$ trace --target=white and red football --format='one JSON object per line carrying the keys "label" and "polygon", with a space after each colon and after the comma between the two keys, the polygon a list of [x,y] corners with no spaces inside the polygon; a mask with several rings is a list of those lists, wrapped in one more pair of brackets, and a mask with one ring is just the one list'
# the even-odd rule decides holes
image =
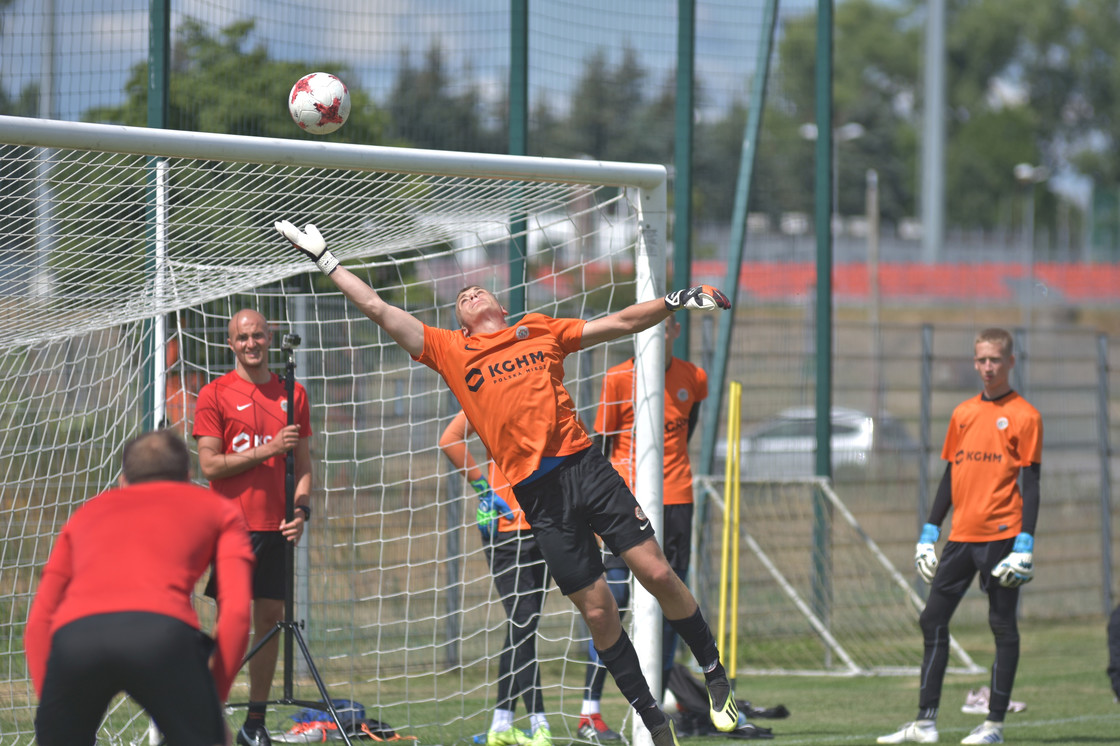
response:
{"label": "white and red football", "polygon": [[292,118],[300,128],[312,134],[323,135],[336,131],[344,124],[349,114],[351,105],[347,87],[337,76],[323,72],[314,72],[299,79],[292,88],[289,97],[289,110]]}

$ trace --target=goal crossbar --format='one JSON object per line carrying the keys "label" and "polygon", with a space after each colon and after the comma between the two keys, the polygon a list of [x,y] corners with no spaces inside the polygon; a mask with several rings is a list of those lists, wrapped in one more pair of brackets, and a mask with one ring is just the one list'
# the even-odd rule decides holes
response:
{"label": "goal crossbar", "polygon": [[35,119],[0,115],[0,143],[49,148],[69,148],[151,156],[246,161],[264,164],[470,177],[560,181],[586,184],[630,186],[652,190],[665,185],[667,170],[663,165],[497,154],[473,153],[243,136],[218,133],[194,132],[116,125]]}

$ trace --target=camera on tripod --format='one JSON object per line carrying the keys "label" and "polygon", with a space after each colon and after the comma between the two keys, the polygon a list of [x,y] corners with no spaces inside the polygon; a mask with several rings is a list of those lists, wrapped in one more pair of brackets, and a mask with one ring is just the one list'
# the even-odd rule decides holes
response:
{"label": "camera on tripod", "polygon": [[285,351],[290,351],[298,347],[301,343],[301,337],[297,334],[283,334],[281,348]]}

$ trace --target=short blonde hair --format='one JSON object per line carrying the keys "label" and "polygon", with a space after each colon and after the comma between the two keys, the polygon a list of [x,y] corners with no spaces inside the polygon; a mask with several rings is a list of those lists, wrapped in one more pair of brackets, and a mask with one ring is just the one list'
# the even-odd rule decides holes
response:
{"label": "short blonde hair", "polygon": [[982,330],[976,336],[974,342],[974,347],[980,343],[985,342],[999,345],[1005,355],[1010,356],[1014,354],[1013,336],[1005,329],[992,327]]}

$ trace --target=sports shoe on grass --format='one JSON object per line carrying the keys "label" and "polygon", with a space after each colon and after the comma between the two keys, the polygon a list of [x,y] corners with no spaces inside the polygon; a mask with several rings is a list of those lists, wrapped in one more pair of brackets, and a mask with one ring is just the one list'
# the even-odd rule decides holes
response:
{"label": "sports shoe on grass", "polygon": [[488,732],[486,740],[486,746],[527,746],[529,739],[521,729],[512,727],[505,730],[500,731],[492,729]]}
{"label": "sports shoe on grass", "polygon": [[1004,723],[985,720],[982,724],[973,730],[969,735],[962,739],[961,744],[997,744],[1004,743],[1002,732]]}
{"label": "sports shoe on grass", "polygon": [[621,735],[609,728],[602,718],[600,712],[588,715],[581,715],[578,727],[578,735],[582,738],[590,740],[607,741],[616,741],[621,740]]}
{"label": "sports shoe on grass", "polygon": [[542,725],[535,730],[528,742],[532,746],[553,746],[552,736],[549,728]]}
{"label": "sports shoe on grass", "polygon": [[[969,691],[966,696],[966,702],[961,708],[962,712],[968,714],[978,714],[987,715],[989,711],[990,688],[987,686],[983,686],[978,689]],[[1012,700],[1009,702],[1007,712],[1020,712],[1025,711],[1026,707],[1025,703]]]}
{"label": "sports shoe on grass", "polygon": [[236,742],[240,746],[271,746],[271,739],[266,727],[263,719],[258,720],[254,720],[245,722],[237,733]]}
{"label": "sports shoe on grass", "polygon": [[677,739],[675,727],[673,720],[666,715],[664,724],[650,729],[650,733],[654,746],[680,746],[679,741]]}
{"label": "sports shoe on grass", "polygon": [[[708,697],[710,705],[710,716],[712,723],[716,729],[722,732],[729,732],[735,729],[739,724],[739,712],[729,682],[725,676],[706,684],[708,691]],[[716,696],[722,698],[721,702],[717,703],[712,692],[714,687],[717,691]],[[726,694],[722,694],[725,690]]]}
{"label": "sports shoe on grass", "polygon": [[877,744],[895,744],[912,742],[917,743],[938,743],[939,735],[934,721],[928,720],[920,720],[905,724],[902,728],[894,733],[877,738]]}

